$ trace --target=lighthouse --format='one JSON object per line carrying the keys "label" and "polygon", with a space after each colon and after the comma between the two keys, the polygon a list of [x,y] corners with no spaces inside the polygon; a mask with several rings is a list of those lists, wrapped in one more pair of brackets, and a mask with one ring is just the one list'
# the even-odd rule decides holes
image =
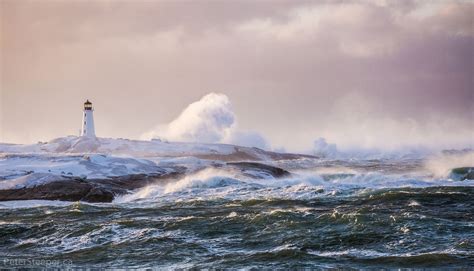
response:
{"label": "lighthouse", "polygon": [[81,136],[91,137],[95,137],[95,130],[94,125],[93,112],[92,103],[88,100],[84,103],[83,120],[81,134]]}

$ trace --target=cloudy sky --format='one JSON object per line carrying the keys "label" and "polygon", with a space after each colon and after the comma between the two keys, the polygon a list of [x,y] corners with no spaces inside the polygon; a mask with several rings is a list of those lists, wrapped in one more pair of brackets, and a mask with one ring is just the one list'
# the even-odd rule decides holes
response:
{"label": "cloudy sky", "polygon": [[[311,148],[315,139],[322,137],[341,148],[378,148],[391,149],[407,146],[466,147],[474,145],[474,36],[473,22],[474,6],[473,1],[278,1],[254,1],[246,0],[224,1],[129,1],[1,0],[0,73],[1,77],[0,142],[34,142],[77,133],[80,129],[82,104],[86,98],[94,103],[97,135],[104,137],[142,138],[153,136],[167,137],[173,140],[202,140],[216,142],[234,142],[238,139],[255,140],[269,148],[301,151]],[[205,132],[203,138],[186,128]],[[195,120],[192,114],[201,114],[201,119]],[[233,135],[221,131],[230,128]]]}

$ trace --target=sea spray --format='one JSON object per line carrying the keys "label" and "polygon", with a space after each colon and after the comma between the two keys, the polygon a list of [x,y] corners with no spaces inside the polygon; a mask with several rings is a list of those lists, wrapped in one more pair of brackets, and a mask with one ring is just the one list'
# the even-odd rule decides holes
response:
{"label": "sea spray", "polygon": [[452,169],[456,168],[465,167],[474,167],[474,151],[468,151],[470,152],[455,154],[441,154],[431,157],[425,161],[424,165],[427,171],[428,171],[438,178],[442,178],[448,176]]}

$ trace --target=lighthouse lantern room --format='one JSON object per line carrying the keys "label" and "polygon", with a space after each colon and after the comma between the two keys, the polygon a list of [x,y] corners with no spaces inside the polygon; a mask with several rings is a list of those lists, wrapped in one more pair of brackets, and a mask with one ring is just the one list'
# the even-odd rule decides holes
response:
{"label": "lighthouse lantern room", "polygon": [[95,132],[93,114],[93,110],[92,103],[88,100],[84,103],[83,120],[81,134],[81,136],[91,137],[95,137]]}

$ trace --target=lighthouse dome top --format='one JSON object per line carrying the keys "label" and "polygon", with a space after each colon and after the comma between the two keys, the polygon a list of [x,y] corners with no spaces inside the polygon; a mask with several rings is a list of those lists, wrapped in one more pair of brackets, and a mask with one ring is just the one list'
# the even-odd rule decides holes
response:
{"label": "lighthouse dome top", "polygon": [[92,104],[89,100],[85,100],[87,101],[84,103],[84,109],[87,110],[92,110]]}

